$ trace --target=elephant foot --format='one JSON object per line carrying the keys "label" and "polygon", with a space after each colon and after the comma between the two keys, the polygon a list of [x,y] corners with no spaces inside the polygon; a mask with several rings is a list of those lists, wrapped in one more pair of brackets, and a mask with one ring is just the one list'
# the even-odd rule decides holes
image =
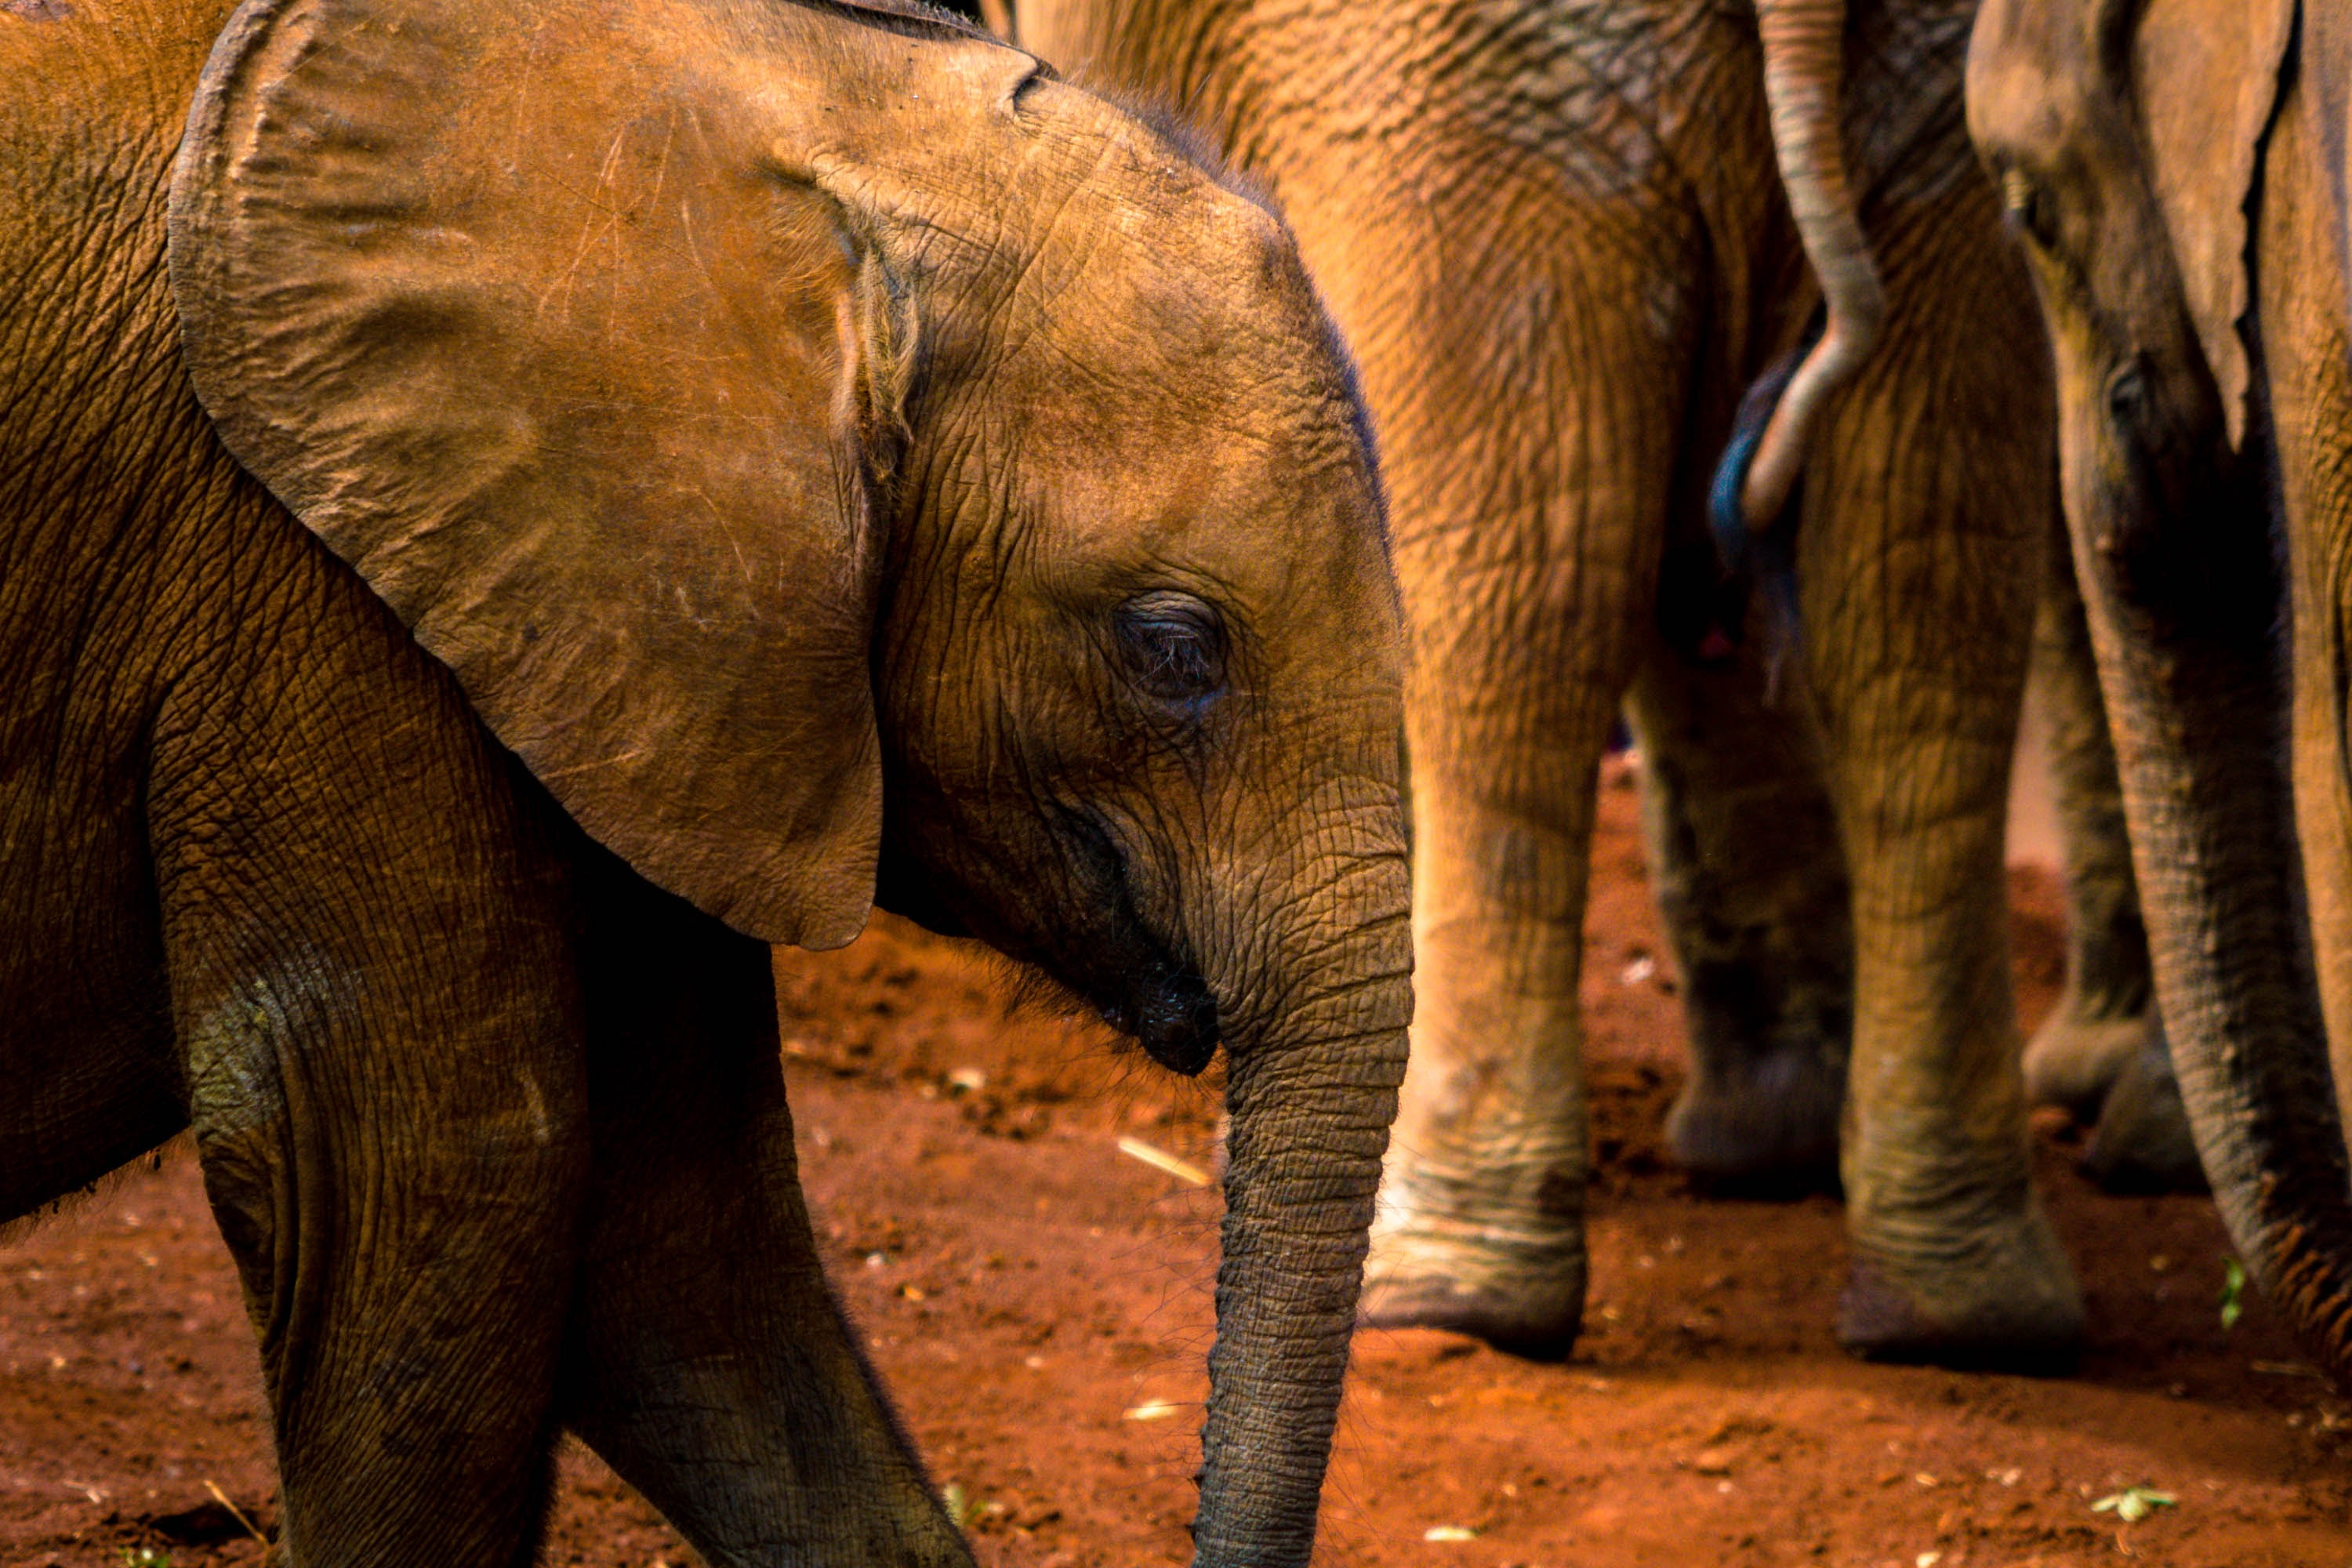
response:
{"label": "elephant foot", "polygon": [[2112,1193],[2199,1193],[2209,1189],[2162,1030],[2147,1029],[2144,1042],[2110,1089],[2081,1168],[2103,1189]]}
{"label": "elephant foot", "polygon": [[1541,1362],[1564,1359],[1580,1333],[1586,1279],[1586,1262],[1580,1225],[1563,1234],[1538,1235],[1515,1227],[1486,1226],[1396,1211],[1383,1196],[1381,1218],[1374,1226],[1359,1315],[1359,1326],[1375,1328],[1434,1328],[1472,1335],[1506,1352]]}
{"label": "elephant foot", "polygon": [[2155,1026],[2145,1012],[2126,1016],[2084,1016],[2081,1002],[2069,991],[2034,1035],[2024,1054],[2023,1069],[2029,1102],[2062,1106],[2084,1121],[2095,1116],[2109,1089],[2140,1051]]}
{"label": "elephant foot", "polygon": [[1845,1087],[1843,1067],[1816,1044],[1784,1046],[1738,1064],[1731,1073],[1702,1071],[1689,1081],[1669,1113],[1665,1130],[1671,1152],[1696,1185],[1713,1193],[1748,1197],[1796,1196],[1837,1190],[1840,1120]]}
{"label": "elephant foot", "polygon": [[1366,1290],[1359,1326],[1368,1328],[1434,1328],[1473,1336],[1503,1352],[1532,1362],[1561,1362],[1570,1355],[1580,1328],[1582,1285],[1580,1273],[1575,1284],[1542,1287],[1531,1293],[1517,1284],[1508,1290],[1444,1276],[1389,1279]]}
{"label": "elephant foot", "polygon": [[2084,1304],[2070,1265],[2037,1202],[1989,1234],[1973,1237],[1965,1256],[1942,1258],[1933,1270],[1894,1259],[1860,1243],[1847,1285],[1841,1298],[1836,1332],[1843,1346],[1866,1360],[2050,1375],[2069,1372],[2078,1357],[2084,1329]]}

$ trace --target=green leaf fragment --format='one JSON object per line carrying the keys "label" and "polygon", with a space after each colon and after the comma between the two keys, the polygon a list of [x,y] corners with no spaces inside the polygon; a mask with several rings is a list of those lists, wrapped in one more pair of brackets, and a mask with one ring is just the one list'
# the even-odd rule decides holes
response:
{"label": "green leaf fragment", "polygon": [[2097,1500],[2091,1505],[2095,1512],[2115,1512],[2122,1522],[2132,1523],[2145,1518],[2157,1508],[2168,1508],[2176,1505],[2178,1500],[2174,1494],[2149,1488],[2135,1486]]}
{"label": "green leaf fragment", "polygon": [[2243,1293],[2247,1277],[2242,1264],[2232,1256],[2223,1258],[2223,1280],[2219,1299],[2221,1322],[2225,1331],[2231,1330],[2243,1313]]}

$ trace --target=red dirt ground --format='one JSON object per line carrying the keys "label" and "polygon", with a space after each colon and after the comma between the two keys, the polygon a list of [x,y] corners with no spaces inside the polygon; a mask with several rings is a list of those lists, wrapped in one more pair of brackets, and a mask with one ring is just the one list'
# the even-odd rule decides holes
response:
{"label": "red dirt ground", "polygon": [[[1601,1174],[1593,1202],[1591,1331],[1568,1364],[1533,1366],[1438,1332],[1363,1335],[1326,1501],[1321,1562],[1369,1568],[1619,1568],[1665,1563],[1928,1568],[2145,1563],[2194,1568],[2346,1568],[2352,1561],[2352,1410],[2314,1380],[2262,1303],[2225,1333],[2215,1308],[2225,1239],[2203,1200],[2101,1197],[2072,1171],[2070,1131],[2045,1124],[2037,1137],[2043,1188],[2085,1279],[2094,1337],[2078,1377],[2047,1381],[1864,1366],[1838,1352],[1829,1331],[1845,1254],[1837,1205],[1699,1202],[1663,1162],[1658,1127],[1682,1070],[1678,1021],[1641,870],[1630,789],[1605,789],[1584,984]],[[961,950],[881,922],[845,953],[779,956],[778,973],[806,1176],[838,1280],[940,1486],[954,1488],[982,1564],[1045,1568],[1182,1562],[1214,1254],[1215,1198],[1118,1152],[1122,1133],[1196,1163],[1206,1157],[1214,1100],[1074,1022],[1009,1011],[996,971]],[[190,1159],[177,1150],[96,1203],[0,1251],[0,1565],[257,1563],[262,1551],[208,1494],[212,1483],[266,1531],[275,1515],[255,1352]],[[566,1451],[546,1556],[549,1563],[681,1567],[696,1560],[646,1506],[576,1445]],[[2055,892],[2045,873],[2015,872],[2020,982],[2029,1018],[2049,1005],[2060,953]],[[2178,1500],[2127,1525],[2093,1501],[2142,1484]]]}

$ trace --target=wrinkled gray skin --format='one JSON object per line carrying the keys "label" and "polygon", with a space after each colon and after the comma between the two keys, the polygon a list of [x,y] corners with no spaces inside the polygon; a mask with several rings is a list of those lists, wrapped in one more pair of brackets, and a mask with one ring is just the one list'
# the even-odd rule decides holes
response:
{"label": "wrinkled gray skin", "polygon": [[1987,0],[1976,27],[1968,76],[1969,121],[2031,263],[2056,348],[2065,509],[2116,748],[2159,997],[2185,1105],[2221,1214],[2245,1262],[2339,1385],[2352,1386],[2352,1194],[2339,1102],[2352,1089],[2352,752],[2347,743],[2345,548],[2352,515],[2352,308],[2347,306],[2345,131],[2352,100],[2352,15],[2320,0]]}
{"label": "wrinkled gray skin", "polygon": [[[1675,862],[1719,879],[1666,878],[1668,896],[1721,926],[1692,953],[1703,1070],[1676,1118],[1679,1145],[1724,1167],[1824,1156],[1850,995],[1853,1090],[1842,1163],[1856,1255],[1840,1333],[1875,1355],[2042,1364],[2071,1351],[2082,1326],[2078,1291],[2031,1190],[2002,893],[2002,805],[2053,498],[2042,334],[1960,121],[1969,0],[1872,0],[1827,42],[1843,80],[1843,142],[1889,302],[1878,351],[1827,410],[1803,475],[1796,542],[1803,635],[1769,712],[1760,626],[1729,668],[1695,668],[1684,656],[1722,614],[1706,490],[1744,388],[1799,342],[1817,304],[1768,130],[1757,16],[1708,0],[1430,0],[1370,7],[1315,0],[1017,0],[1014,35],[1083,79],[1173,105],[1276,194],[1360,363],[1382,448],[1415,660],[1407,702],[1415,828],[1416,1026],[1369,1277],[1371,1321],[1449,1325],[1527,1351],[1556,1353],[1575,1337],[1584,1296],[1583,1197],[1589,1161],[1576,1002],[1595,765],[1627,691],[1666,786],[1652,817]],[[1824,892],[1768,844],[1842,849],[1851,897]]]}
{"label": "wrinkled gray skin", "polygon": [[2062,1106],[2094,1130],[2082,1161],[2084,1172],[2110,1191],[2201,1191],[2206,1185],[2157,1010],[2147,943],[2130,852],[2121,786],[2083,602],[2063,530],[2053,534],[2051,577],[2036,623],[2032,682],[2045,724],[2061,831],[2068,917],[2066,972],[2063,993],[2028,1046],[2024,1064],[2028,1094],[2035,1102]]}
{"label": "wrinkled gray skin", "polygon": [[188,1127],[261,1344],[290,1564],[524,1565],[534,1560],[551,1443],[568,1426],[610,1460],[715,1564],[971,1563],[826,1289],[797,1182],[765,942],[843,942],[881,901],[981,935],[1102,1007],[1181,1071],[1227,1048],[1233,1129],[1195,1561],[1232,1567],[1307,1563],[1411,1003],[1399,726],[1403,643],[1361,405],[1283,226],[1152,130],[944,19],[790,0],[59,0],[0,17],[0,1222],[32,1214]]}
{"label": "wrinkled gray skin", "polygon": [[[1675,963],[1694,1075],[1667,1118],[1668,1142],[1678,1162],[1706,1189],[1728,1195],[1772,1195],[1834,1186],[1852,1016],[1853,958],[1846,871],[1830,800],[1822,784],[1818,731],[1792,700],[1748,700],[1739,670],[1710,678],[1669,666],[1638,675],[1627,716],[1640,744],[1643,823],[1651,879]],[[2068,942],[2063,991],[2024,1050],[2029,1100],[2064,1108],[2092,1131],[2083,1156],[2084,1173],[2113,1192],[2201,1191],[2205,1185],[2158,1022],[2116,771],[2083,609],[2062,527],[2053,529],[2051,574],[2036,621],[2028,687],[2044,721],[2063,858]]]}
{"label": "wrinkled gray skin", "polygon": [[[1750,700],[1740,671],[1695,677],[1671,664],[1639,674],[1626,715],[1640,743],[1644,848],[1678,977],[1695,1073],[1667,1119],[1668,1142],[1679,1163],[1709,1191],[1752,1196],[1833,1186],[1852,1018],[1853,955],[1845,865],[1822,772],[1818,732],[1794,700]],[[2154,1015],[2147,957],[2116,769],[2085,626],[2061,529],[2053,528],[2052,575],[2037,617],[2028,687],[2045,723],[2064,861],[2068,945],[2064,991],[2025,1049],[2025,1084],[2031,1102],[2062,1106],[2095,1131],[2084,1156],[2085,1171],[2112,1190],[2198,1190],[2203,1185]]]}

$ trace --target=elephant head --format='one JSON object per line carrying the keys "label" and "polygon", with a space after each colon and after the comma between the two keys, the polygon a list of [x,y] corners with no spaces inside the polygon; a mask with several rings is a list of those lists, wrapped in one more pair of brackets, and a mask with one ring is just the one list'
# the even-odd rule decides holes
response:
{"label": "elephant head", "polygon": [[2256,194],[2295,26],[2295,0],[1987,0],[1975,24],[1968,86],[1969,124],[2030,259],[2053,340],[2059,385],[2064,499],[2120,763],[2162,1014],[2202,1160],[2222,1215],[2252,1272],[2286,1309],[2311,1351],[2340,1380],[2352,1381],[2352,1200],[2306,932],[2291,783],[2281,747],[2280,591],[2259,409],[2261,366],[2240,331],[2252,300],[2248,200]]}
{"label": "elephant head", "polygon": [[1045,969],[1188,1072],[1227,1046],[1232,1131],[1197,1551],[1202,1563],[1306,1562],[1411,1004],[1400,766],[1401,633],[1369,437],[1347,363],[1278,220],[1157,132],[938,15],[790,0],[250,0],[214,50],[173,179],[170,254],[191,374],[228,448],[387,601],[565,810],[648,879],[761,939],[822,947],[856,934],[877,887]]}

